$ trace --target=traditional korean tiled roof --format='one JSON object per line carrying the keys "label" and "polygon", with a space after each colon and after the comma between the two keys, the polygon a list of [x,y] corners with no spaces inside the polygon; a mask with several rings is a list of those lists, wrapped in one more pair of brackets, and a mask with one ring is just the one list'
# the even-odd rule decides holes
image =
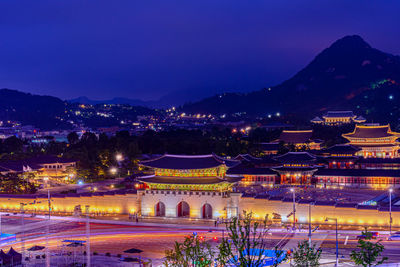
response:
{"label": "traditional korean tiled roof", "polygon": [[153,176],[151,177],[143,178],[139,178],[140,181],[145,183],[166,184],[183,184],[194,185],[198,184],[201,185],[212,184],[227,183],[236,182],[242,179],[242,177],[233,178],[229,178],[225,180],[217,177],[180,177],[158,176]]}
{"label": "traditional korean tiled roof", "polygon": [[322,116],[325,118],[351,118],[356,117],[353,113],[353,111],[329,111],[324,115]]}
{"label": "traditional korean tiled roof", "polygon": [[278,140],[276,141],[281,141],[288,144],[294,144],[305,143],[310,142],[313,132],[312,130],[290,131],[288,130],[283,130]]}
{"label": "traditional korean tiled roof", "polygon": [[308,163],[315,162],[316,160],[316,156],[310,153],[306,152],[289,152],[285,154],[280,156],[275,157],[274,159],[282,163]]}
{"label": "traditional korean tiled roof", "polygon": [[30,163],[35,164],[46,164],[65,163],[73,163],[79,161],[77,160],[68,158],[64,158],[52,155],[41,155],[36,157],[28,159],[27,161]]}
{"label": "traditional korean tiled roof", "polygon": [[245,161],[251,162],[256,161],[261,159],[256,157],[255,157],[249,154],[240,154],[234,158],[234,160]]}
{"label": "traditional korean tiled roof", "polygon": [[357,122],[365,122],[366,120],[363,116],[359,116],[355,118],[354,121]]}
{"label": "traditional korean tiled roof", "polygon": [[229,169],[226,174],[243,175],[275,175],[276,173],[269,168],[259,168],[243,166],[242,164],[239,165]]}
{"label": "traditional korean tiled roof", "polygon": [[339,176],[348,177],[400,177],[400,171],[398,170],[384,169],[320,169],[314,174],[318,177],[319,176],[336,176],[341,177]]}
{"label": "traditional korean tiled roof", "polygon": [[375,126],[356,125],[355,130],[351,133],[343,134],[342,136],[346,138],[380,138],[394,136],[400,136],[400,133],[394,132],[391,131],[390,126],[391,125]]}
{"label": "traditional korean tiled roof", "polygon": [[313,122],[324,122],[324,120],[317,116],[317,117],[314,118],[310,121]]}
{"label": "traditional korean tiled roof", "polygon": [[361,150],[361,149],[352,145],[346,144],[337,144],[335,145],[323,150],[322,153],[337,154],[354,154],[357,152]]}
{"label": "traditional korean tiled roof", "polygon": [[17,172],[32,171],[36,171],[41,169],[43,164],[67,163],[72,163],[77,162],[77,160],[64,158],[59,157],[51,155],[43,155],[32,158],[24,159],[20,160],[6,161],[0,162],[0,172]]}
{"label": "traditional korean tiled roof", "polygon": [[270,143],[262,143],[258,144],[259,148],[264,151],[277,151],[279,148],[279,143],[277,142],[272,142]]}
{"label": "traditional korean tiled roof", "polygon": [[23,160],[19,160],[17,161],[10,161],[0,162],[0,172],[22,172],[30,170],[34,171],[39,170],[42,168],[40,165],[31,163],[27,161]]}
{"label": "traditional korean tiled roof", "polygon": [[240,163],[239,161],[225,159],[221,157],[217,156],[213,154],[207,155],[174,155],[166,154],[154,160],[142,161],[140,164],[147,167],[163,169],[183,169],[187,170],[190,169],[203,169],[214,168],[223,165],[230,167],[234,166]]}

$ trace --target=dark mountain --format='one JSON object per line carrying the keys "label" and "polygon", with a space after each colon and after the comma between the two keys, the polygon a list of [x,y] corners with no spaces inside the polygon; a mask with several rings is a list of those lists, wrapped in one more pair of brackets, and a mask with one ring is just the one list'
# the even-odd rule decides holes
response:
{"label": "dark mountain", "polygon": [[[216,93],[215,89],[211,88],[207,89],[197,88],[195,89],[189,89],[177,90],[169,93],[161,97],[160,99],[152,101],[145,101],[138,99],[133,99],[120,97],[116,97],[111,99],[101,100],[93,100],[85,96],[72,99],[66,101],[72,103],[89,104],[93,105],[100,104],[127,104],[133,106],[140,106],[152,108],[168,108],[172,106],[178,106],[188,102],[197,101],[206,97],[212,96]],[[221,89],[216,92],[223,92],[223,90]]]}
{"label": "dark mountain", "polygon": [[330,47],[324,50],[310,63],[293,77],[279,85],[271,88],[266,88],[246,94],[234,93],[223,94],[208,98],[198,102],[184,105],[181,109],[188,113],[204,113],[229,114],[237,112],[244,112],[255,115],[264,115],[279,112],[285,115],[295,114],[307,118],[322,113],[327,110],[349,109],[358,114],[366,115],[370,119],[389,121],[397,120],[400,115],[399,103],[400,95],[400,57],[385,53],[373,48],[359,36],[347,36],[333,43]]}
{"label": "dark mountain", "polygon": [[152,107],[157,106],[157,102],[155,101],[145,101],[138,99],[133,99],[118,97],[110,99],[104,100],[92,100],[85,96],[80,97],[68,100],[66,100],[70,103],[91,104],[91,105],[104,104],[125,104],[133,106],[137,106]]}
{"label": "dark mountain", "polygon": [[43,129],[65,128],[69,125],[56,118],[64,115],[66,105],[65,102],[58,98],[50,96],[41,96],[8,89],[0,89],[0,120],[7,120],[18,121],[26,125],[34,125]]}

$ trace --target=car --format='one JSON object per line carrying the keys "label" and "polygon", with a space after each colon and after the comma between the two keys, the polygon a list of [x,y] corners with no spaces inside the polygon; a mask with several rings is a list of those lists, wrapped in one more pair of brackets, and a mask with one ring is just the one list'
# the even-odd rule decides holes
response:
{"label": "car", "polygon": [[[377,239],[379,237],[379,233],[377,232],[371,232],[372,238],[373,239]],[[362,234],[360,235],[359,236],[358,234],[357,239],[366,239],[366,235]]]}
{"label": "car", "polygon": [[397,233],[391,235],[386,239],[389,241],[400,241],[400,231],[399,234],[395,234]]}

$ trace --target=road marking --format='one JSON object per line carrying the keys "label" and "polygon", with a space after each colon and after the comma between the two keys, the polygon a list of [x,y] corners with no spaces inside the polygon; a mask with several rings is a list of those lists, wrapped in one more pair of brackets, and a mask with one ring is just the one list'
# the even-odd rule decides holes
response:
{"label": "road marking", "polygon": [[348,245],[347,244],[349,238],[348,234],[345,239],[344,245]]}
{"label": "road marking", "polygon": [[347,262],[343,262],[341,263],[345,264],[352,266],[356,266],[354,264]]}

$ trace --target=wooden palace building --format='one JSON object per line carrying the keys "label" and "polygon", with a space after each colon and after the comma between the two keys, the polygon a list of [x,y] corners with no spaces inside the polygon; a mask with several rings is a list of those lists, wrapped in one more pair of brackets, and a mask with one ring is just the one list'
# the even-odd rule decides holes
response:
{"label": "wooden palace building", "polygon": [[352,133],[343,134],[342,136],[348,140],[350,144],[357,147],[362,149],[356,154],[365,158],[395,158],[399,156],[400,143],[396,140],[400,137],[400,133],[392,132],[389,125],[377,126],[374,125],[372,126],[357,125]]}
{"label": "wooden palace building", "polygon": [[143,167],[148,169],[149,175],[140,177],[137,179],[144,183],[146,189],[141,192],[141,211],[143,216],[170,217],[187,217],[209,219],[224,216],[232,216],[237,214],[238,206],[238,199],[240,195],[232,191],[232,186],[241,180],[243,176],[237,175],[230,175],[226,173],[228,169],[240,163],[240,161],[225,159],[214,154],[208,155],[198,155],[194,156],[184,155],[172,155],[166,154],[158,158],[140,163]]}

